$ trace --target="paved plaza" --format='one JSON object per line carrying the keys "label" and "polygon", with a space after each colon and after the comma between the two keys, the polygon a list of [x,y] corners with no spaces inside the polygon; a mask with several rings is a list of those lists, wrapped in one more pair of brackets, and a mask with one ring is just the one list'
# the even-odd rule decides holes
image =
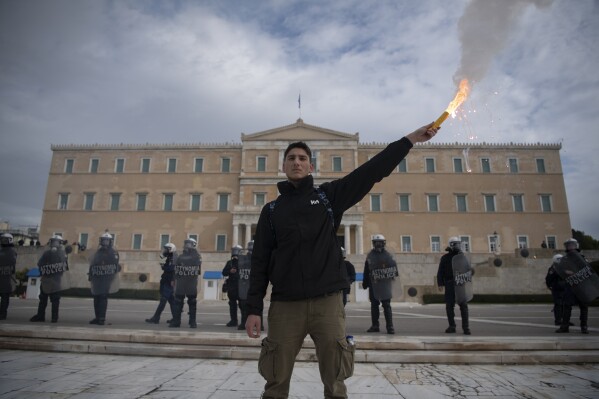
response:
{"label": "paved plaza", "polygon": [[[259,398],[264,382],[258,373],[256,361],[215,360],[211,359],[179,359],[155,357],[91,355],[0,350],[0,398],[33,399],[60,398],[83,399],[204,399]],[[429,364],[357,363],[354,376],[347,380],[349,397],[374,399],[409,398],[435,399],[441,398],[599,398],[599,365],[577,365],[509,366],[485,365],[469,366]],[[316,363],[298,362],[293,374],[290,398],[322,398],[322,388]]]}

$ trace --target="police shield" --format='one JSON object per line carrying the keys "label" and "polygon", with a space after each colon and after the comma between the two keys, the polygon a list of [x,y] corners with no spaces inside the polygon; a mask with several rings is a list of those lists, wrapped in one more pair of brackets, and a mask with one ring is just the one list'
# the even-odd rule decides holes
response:
{"label": "police shield", "polygon": [[247,300],[247,295],[249,290],[250,280],[249,281],[251,265],[250,256],[246,255],[240,255],[238,263],[238,273],[239,277],[238,282],[238,295],[241,300]]}
{"label": "police shield", "polygon": [[67,257],[63,247],[46,250],[38,262],[38,266],[41,278],[41,288],[45,294],[50,294],[62,291],[70,288]]}
{"label": "police shield", "polygon": [[189,296],[197,295],[198,280],[201,269],[202,260],[200,255],[195,248],[186,248],[183,252],[177,259],[174,271],[175,285],[175,295],[183,296],[184,295],[191,295]]}
{"label": "police shield", "polygon": [[572,289],[577,298],[583,303],[589,303],[599,296],[599,276],[592,270],[590,266],[578,252],[569,252],[558,261],[560,262],[553,264],[558,274]]}
{"label": "police shield", "polygon": [[459,253],[452,258],[452,264],[455,286],[455,297],[456,303],[461,304],[471,301],[473,297],[472,278],[472,269],[470,263],[467,258],[463,253]]}
{"label": "police shield", "polygon": [[398,269],[395,261],[387,251],[380,252],[372,251],[368,255],[367,259],[370,271],[370,278],[372,293],[375,299],[380,301],[392,299],[393,294],[393,282],[398,275]]}
{"label": "police shield", "polygon": [[16,288],[16,274],[15,276],[17,255],[15,249],[11,247],[0,248],[0,294],[4,294],[13,292]]}
{"label": "police shield", "polygon": [[92,295],[105,295],[115,293],[119,291],[119,274],[120,270],[119,261],[119,255],[117,251],[112,248],[99,248],[91,259],[89,271],[89,278],[91,285],[91,291]]}

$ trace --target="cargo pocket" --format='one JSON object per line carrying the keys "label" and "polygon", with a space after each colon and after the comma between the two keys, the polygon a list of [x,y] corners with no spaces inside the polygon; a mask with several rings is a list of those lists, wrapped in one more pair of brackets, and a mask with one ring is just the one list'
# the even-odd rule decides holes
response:
{"label": "cargo pocket", "polygon": [[262,340],[260,356],[258,363],[258,369],[260,374],[264,379],[268,381],[272,381],[275,379],[276,361],[277,344],[268,340],[268,336]]}
{"label": "cargo pocket", "polygon": [[345,338],[336,341],[338,342],[338,349],[340,353],[339,359],[340,357],[339,371],[337,375],[337,380],[342,381],[352,376],[354,371],[354,363],[355,345],[350,345]]}

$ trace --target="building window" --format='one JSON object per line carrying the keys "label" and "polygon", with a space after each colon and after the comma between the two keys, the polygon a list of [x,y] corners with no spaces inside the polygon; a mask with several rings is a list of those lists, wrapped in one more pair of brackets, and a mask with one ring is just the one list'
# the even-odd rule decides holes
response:
{"label": "building window", "polygon": [[470,237],[468,236],[461,236],[458,238],[460,238],[462,249],[465,252],[470,252]]}
{"label": "building window", "polygon": [[73,172],[74,164],[74,159],[66,159],[65,162],[65,173],[70,174],[74,173]]}
{"label": "building window", "polygon": [[125,161],[123,158],[119,158],[115,160],[115,173],[123,173],[124,171],[124,167]]}
{"label": "building window", "polygon": [[519,172],[518,161],[516,158],[510,158],[508,159],[509,169],[510,173],[517,173]]}
{"label": "building window", "polygon": [[544,159],[540,158],[539,157],[536,161],[537,173],[542,173],[542,174],[546,173]]}
{"label": "building window", "polygon": [[230,158],[221,158],[221,172],[225,173],[229,173],[230,171],[230,165],[231,161]]}
{"label": "building window", "polygon": [[94,196],[96,195],[93,193],[85,193],[84,196],[84,210],[89,211],[93,210]]}
{"label": "building window", "polygon": [[314,172],[317,172],[319,168],[318,163],[318,156],[319,151],[315,150],[312,150],[311,165],[312,163]]}
{"label": "building window", "polygon": [[194,172],[197,173],[202,173],[203,171],[203,167],[204,159],[202,158],[195,158],[194,161]]}
{"label": "building window", "polygon": [[147,194],[146,194],[141,193],[137,194],[137,199],[136,201],[137,205],[136,207],[137,211],[144,211],[146,210]]}
{"label": "building window", "polygon": [[481,165],[482,173],[491,173],[491,168],[490,159],[488,158],[482,158],[481,161]]}
{"label": "building window", "polygon": [[68,209],[68,205],[69,193],[61,193],[59,194],[58,209],[62,210],[66,210]]}
{"label": "building window", "polygon": [[557,240],[555,236],[546,236],[546,240],[548,248],[551,249],[556,249],[556,244]]}
{"label": "building window", "polygon": [[177,161],[177,159],[175,158],[168,158],[167,165],[167,172],[170,173],[176,173]]}
{"label": "building window", "polygon": [[438,194],[427,194],[427,198],[428,210],[430,212],[437,212],[439,211],[438,200]]}
{"label": "building window", "polygon": [[266,202],[266,193],[254,193],[254,205],[259,206],[264,206]]}
{"label": "building window", "polygon": [[230,194],[218,194],[218,211],[223,212],[224,212],[228,211],[229,195]]}
{"label": "building window", "polygon": [[435,171],[435,159],[433,158],[425,158],[425,168],[427,173],[434,173]]}
{"label": "building window", "polygon": [[541,194],[540,196],[541,208],[542,212],[552,212],[552,196],[548,194]]}
{"label": "building window", "polygon": [[398,165],[398,172],[401,173],[407,173],[407,161],[405,157]]}
{"label": "building window", "polygon": [[528,248],[528,238],[527,236],[519,235],[518,237],[517,235],[518,247],[519,249]]}
{"label": "building window", "polygon": [[190,197],[190,210],[193,211],[200,211],[201,201],[201,194],[191,194]]}
{"label": "building window", "polygon": [[141,161],[141,173],[149,173],[150,171],[150,158],[142,158]]}
{"label": "building window", "polygon": [[441,250],[441,241],[440,236],[431,236],[430,238],[431,252],[440,252]]}
{"label": "building window", "polygon": [[494,212],[496,211],[495,202],[495,195],[491,194],[485,194],[484,196],[485,210],[487,212]]}
{"label": "building window", "polygon": [[400,212],[409,212],[410,210],[410,195],[408,194],[400,194],[399,197],[399,204]]}
{"label": "building window", "polygon": [[173,209],[173,204],[174,194],[170,193],[166,193],[165,195],[164,193],[164,201],[163,210],[166,211],[172,211]]}
{"label": "building window", "polygon": [[264,156],[258,156],[256,162],[257,171],[260,172],[265,172],[266,170],[266,157]]}
{"label": "building window", "polygon": [[341,172],[342,170],[342,157],[338,156],[334,156],[332,159],[332,171],[335,172]]}
{"label": "building window", "polygon": [[216,251],[221,252],[226,251],[226,235],[220,234],[219,233],[216,237]]}
{"label": "building window", "polygon": [[80,233],[78,242],[80,246],[80,247],[84,247],[87,248],[88,244],[88,240],[89,236],[88,233]]}
{"label": "building window", "polygon": [[512,196],[513,208],[514,212],[524,212],[523,194],[513,194]]}
{"label": "building window", "polygon": [[381,194],[371,194],[370,197],[370,207],[372,212],[381,212]]}
{"label": "building window", "polygon": [[461,158],[454,158],[453,160],[454,172],[457,173],[463,173],[463,162]]}
{"label": "building window", "polygon": [[142,241],[143,237],[142,234],[133,234],[132,241],[132,249],[135,250],[141,250],[142,246]]}
{"label": "building window", "polygon": [[495,235],[489,235],[488,238],[489,252],[496,253],[500,252],[499,251],[499,236],[494,234]]}
{"label": "building window", "polygon": [[162,249],[166,244],[170,242],[170,235],[168,234],[161,234],[160,237],[160,249]]}
{"label": "building window", "polygon": [[121,194],[122,193],[111,193],[110,196],[110,210],[113,211],[118,211],[119,209]]}
{"label": "building window", "polygon": [[466,212],[468,211],[467,206],[467,198],[466,194],[456,194],[456,207],[458,212]]}
{"label": "building window", "polygon": [[90,173],[96,174],[98,171],[99,163],[99,159],[91,159],[90,162]]}
{"label": "building window", "polygon": [[412,243],[411,236],[401,236],[402,250],[402,252],[411,252],[412,250]]}

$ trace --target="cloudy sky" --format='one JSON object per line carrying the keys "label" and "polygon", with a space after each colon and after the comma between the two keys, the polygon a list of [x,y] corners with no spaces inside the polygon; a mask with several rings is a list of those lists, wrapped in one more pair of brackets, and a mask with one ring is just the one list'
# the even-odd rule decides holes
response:
{"label": "cloudy sky", "polygon": [[474,80],[471,98],[463,106],[461,117],[445,123],[435,142],[465,142],[560,143],[572,226],[599,239],[599,213],[594,203],[599,197],[599,72],[599,2],[591,0],[414,1],[406,0],[273,1],[199,1],[1,0],[0,7],[0,220],[8,220],[13,227],[40,224],[52,144],[240,142],[240,133],[251,133],[293,123],[299,118],[298,95],[301,90],[301,115],[306,123],[349,133],[359,132],[362,142],[390,142],[438,117],[454,94],[457,80],[465,76]]}

